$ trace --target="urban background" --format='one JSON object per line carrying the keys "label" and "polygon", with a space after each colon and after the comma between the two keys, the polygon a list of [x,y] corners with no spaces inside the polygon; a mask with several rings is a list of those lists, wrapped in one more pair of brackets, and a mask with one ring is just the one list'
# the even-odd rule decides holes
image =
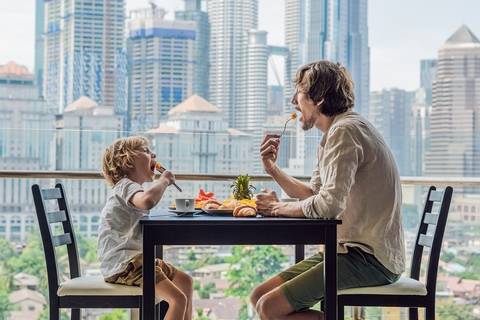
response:
{"label": "urban background", "polygon": [[[296,69],[303,64],[322,59],[340,62],[349,70],[355,83],[356,111],[370,120],[380,131],[393,152],[402,176],[455,177],[480,177],[480,93],[480,40],[462,19],[436,46],[437,53],[417,59],[415,75],[418,85],[390,86],[401,73],[381,69],[386,85],[380,81],[371,89],[372,52],[369,37],[370,6],[388,6],[378,1],[358,0],[188,0],[162,1],[103,0],[29,0],[34,36],[28,46],[33,51],[34,61],[24,61],[14,54],[8,57],[0,53],[0,170],[46,170],[99,171],[104,148],[119,137],[141,134],[149,139],[161,163],[175,173],[263,174],[258,148],[265,133],[280,132],[291,111],[292,82]],[[293,249],[289,247],[202,246],[167,248],[166,259],[190,273],[195,279],[195,319],[248,319],[254,317],[246,303],[249,292],[265,278],[293,263]],[[2,178],[0,184],[0,319],[48,319],[45,267],[30,188],[33,183],[52,185],[54,180]],[[480,319],[480,189],[455,189],[441,259],[437,290],[439,319]],[[101,180],[64,180],[77,233],[84,274],[99,274],[95,240],[101,211],[110,189]],[[297,123],[290,123],[282,140],[279,165],[292,175],[310,175],[316,160],[316,149],[321,136],[321,131],[303,132]],[[403,218],[406,232],[407,256],[411,253],[425,194],[424,188],[404,186]],[[200,187],[213,192],[221,199],[228,197],[230,181],[220,182],[181,182],[185,194],[196,196]],[[406,311],[394,308],[369,308],[362,311],[366,319],[407,319]],[[128,319],[126,310],[87,310],[85,319]],[[167,207],[178,194],[170,189],[157,210]],[[413,11],[410,20],[402,23],[421,25],[424,18]],[[246,267],[272,265],[271,269],[258,272]],[[0,37],[1,52],[11,45]],[[260,29],[262,19],[268,20],[269,30]],[[400,43],[406,34],[391,34]],[[8,9],[0,11],[0,20],[7,17]],[[267,183],[256,187],[273,186]]]}

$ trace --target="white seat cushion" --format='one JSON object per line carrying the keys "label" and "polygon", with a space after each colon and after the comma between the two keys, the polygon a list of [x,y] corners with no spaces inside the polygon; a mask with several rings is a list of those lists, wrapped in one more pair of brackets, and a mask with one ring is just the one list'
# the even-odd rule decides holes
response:
{"label": "white seat cushion", "polygon": [[58,296],[63,296],[94,295],[101,296],[105,295],[112,296],[138,296],[142,295],[142,290],[140,287],[115,284],[105,282],[103,276],[85,276],[68,280],[60,285],[57,292]]}
{"label": "white seat cushion", "polygon": [[401,276],[399,280],[392,284],[380,286],[368,287],[354,288],[342,290],[339,290],[338,295],[344,295],[348,294],[355,295],[367,295],[371,294],[384,295],[412,295],[423,296],[427,295],[427,291],[424,284],[416,280],[406,277]]}

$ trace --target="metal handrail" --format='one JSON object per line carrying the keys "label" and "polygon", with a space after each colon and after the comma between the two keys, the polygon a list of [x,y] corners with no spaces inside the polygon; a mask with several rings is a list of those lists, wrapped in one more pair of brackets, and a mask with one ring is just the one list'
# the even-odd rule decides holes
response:
{"label": "metal handrail", "polygon": [[[26,178],[30,179],[34,178],[41,179],[103,179],[102,173],[95,171],[60,171],[38,170],[0,170],[0,178]],[[426,177],[421,176],[417,177],[401,177],[401,181],[402,185],[433,185],[438,186],[467,187],[480,187],[480,177]],[[176,180],[183,181],[231,181],[235,179],[237,175],[217,174],[183,174],[175,174]],[[252,175],[251,178],[253,181],[266,182],[271,182],[272,178],[267,175]],[[305,176],[294,176],[301,181],[309,181],[311,177]]]}

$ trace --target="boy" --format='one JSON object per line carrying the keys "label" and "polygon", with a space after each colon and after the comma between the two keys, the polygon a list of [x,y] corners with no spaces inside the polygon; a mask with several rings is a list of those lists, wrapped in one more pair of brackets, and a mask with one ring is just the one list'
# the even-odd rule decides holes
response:
{"label": "boy", "polygon": [[[127,285],[142,286],[142,237],[139,219],[148,214],[150,209],[156,206],[161,199],[167,187],[174,182],[174,175],[168,171],[163,172],[159,178],[153,181],[155,175],[156,156],[149,148],[148,141],[142,137],[134,136],[117,140],[105,150],[103,157],[103,175],[113,189],[102,212],[102,217],[98,240],[98,256],[101,262],[101,272],[107,282]],[[190,320],[192,316],[192,280],[190,276],[161,260],[156,258],[155,274],[157,283],[155,289],[156,295],[170,304],[165,319],[172,320]],[[143,183],[154,181],[147,189],[142,188]]]}

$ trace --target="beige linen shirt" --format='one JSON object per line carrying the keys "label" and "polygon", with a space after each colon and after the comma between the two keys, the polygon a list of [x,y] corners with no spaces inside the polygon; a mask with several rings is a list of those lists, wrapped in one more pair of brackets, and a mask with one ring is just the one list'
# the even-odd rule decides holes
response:
{"label": "beige linen shirt", "polygon": [[336,116],[329,129],[323,137],[319,147],[318,162],[314,170],[311,181],[311,188],[316,194],[302,201],[302,211],[307,218],[338,218],[342,220],[342,224],[338,228],[339,253],[346,253],[348,246],[356,246],[369,253],[373,254],[387,269],[396,274],[401,274],[405,267],[404,238],[401,217],[401,186],[398,170],[393,155],[378,131],[365,119],[356,113],[350,111]]}

